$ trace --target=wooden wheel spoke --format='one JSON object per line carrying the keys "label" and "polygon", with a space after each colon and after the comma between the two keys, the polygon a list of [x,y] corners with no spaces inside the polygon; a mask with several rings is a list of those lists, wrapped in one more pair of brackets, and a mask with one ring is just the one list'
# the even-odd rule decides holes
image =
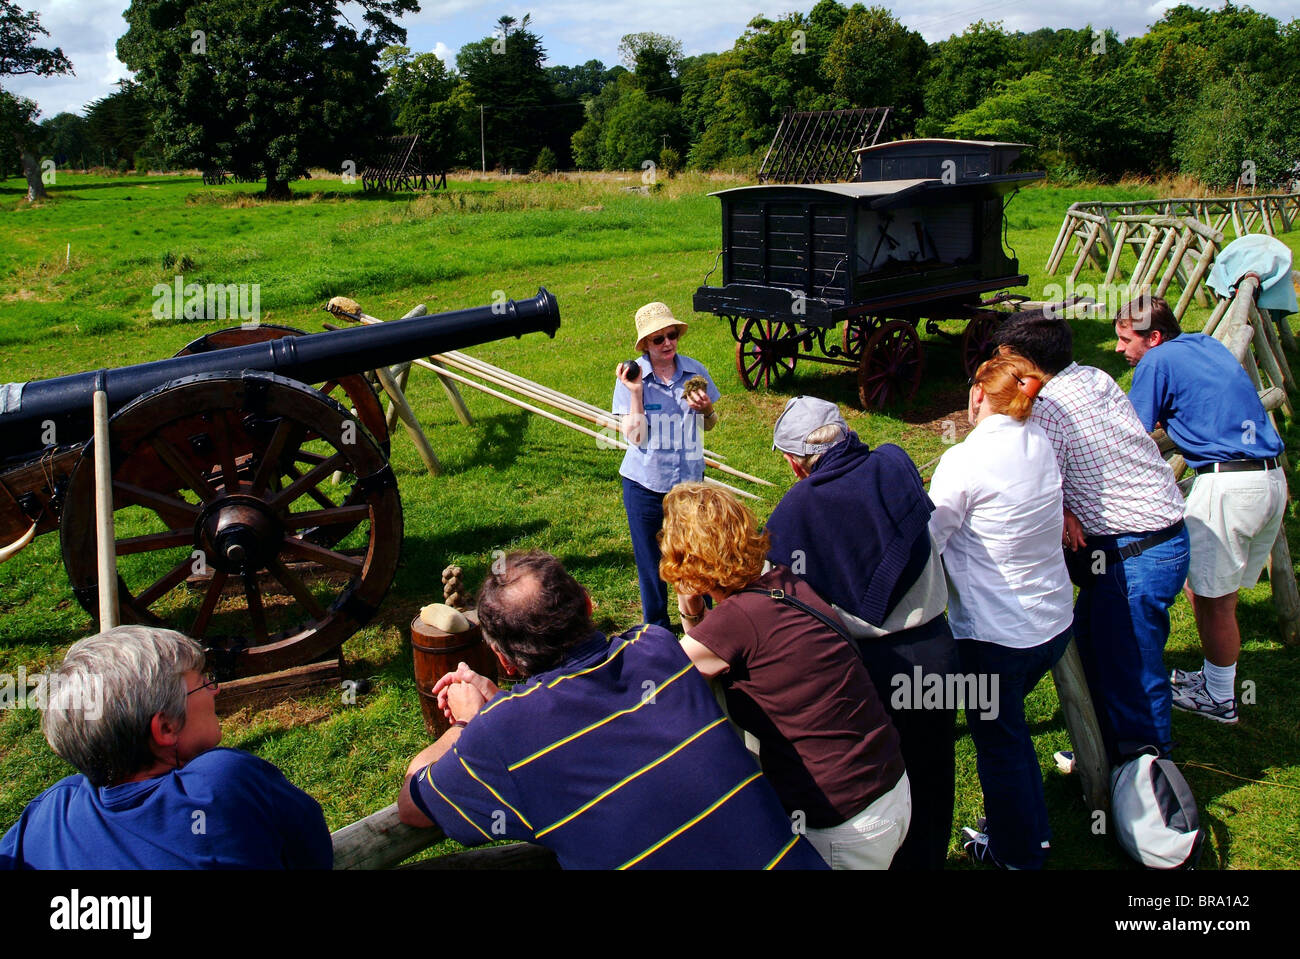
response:
{"label": "wooden wheel spoke", "polygon": [[270,639],[260,591],[255,573],[248,573],[243,576],[243,584],[247,602],[248,613],[252,624],[255,637],[260,644],[264,644]]}
{"label": "wooden wheel spoke", "polygon": [[284,525],[290,529],[299,529],[357,523],[368,518],[370,514],[370,505],[364,503],[350,506],[332,506],[324,509],[299,512],[290,514]]}
{"label": "wooden wheel spoke", "polygon": [[261,495],[272,481],[278,480],[278,466],[284,450],[291,442],[294,447],[301,443],[302,429],[300,424],[283,417],[277,426],[267,447],[262,456],[252,483],[251,491],[253,495]]}
{"label": "wooden wheel spoke", "polygon": [[[319,490],[315,484],[306,489],[306,494],[310,497],[324,509],[330,509],[337,508],[337,504]],[[295,481],[299,481],[303,478],[303,474],[299,471],[290,466],[284,469]]]}
{"label": "wooden wheel spoke", "polygon": [[277,557],[270,557],[268,561],[268,568],[279,582],[283,584],[300,604],[316,619],[323,619],[326,614],[325,609],[298,576],[286,566]]}
{"label": "wooden wheel spoke", "polygon": [[186,556],[167,573],[136,597],[136,606],[141,609],[146,609],[159,599],[178,585],[187,578],[193,561],[190,556]]}
{"label": "wooden wheel spoke", "polygon": [[339,385],[339,380],[330,380],[319,386],[319,392],[330,397]]}
{"label": "wooden wheel spoke", "polygon": [[198,507],[181,499],[121,481],[115,480],[113,484],[114,500],[117,506],[140,505],[154,510],[165,522],[174,523],[177,516],[191,521],[197,518],[200,511]]}
{"label": "wooden wheel spoke", "polygon": [[197,639],[205,636],[216,606],[219,601],[228,577],[228,573],[216,569],[209,584],[198,614],[191,629],[191,635]]}
{"label": "wooden wheel spoke", "polygon": [[184,457],[167,441],[158,435],[149,438],[149,443],[162,460],[183,482],[197,493],[203,501],[207,502],[218,497],[215,489],[185,461]]}
{"label": "wooden wheel spoke", "polygon": [[296,450],[292,461],[314,465],[318,465],[326,461],[325,455],[302,450]]}
{"label": "wooden wheel spoke", "polygon": [[167,530],[167,531],[119,539],[115,542],[115,551],[118,556],[130,555],[191,544],[194,540],[194,527]]}
{"label": "wooden wheel spoke", "polygon": [[313,561],[327,567],[353,574],[361,570],[364,564],[363,559],[332,550],[298,538],[287,538],[283,544],[283,549],[296,557]]}
{"label": "wooden wheel spoke", "polygon": [[[294,483],[279,493],[269,504],[272,509],[279,509],[287,506],[310,488],[315,492],[318,503],[325,497],[315,489],[315,484],[334,471],[345,466],[346,458],[342,452],[337,452],[305,474],[295,479]],[[328,508],[335,505],[326,499],[322,504]]]}
{"label": "wooden wheel spoke", "polygon": [[239,492],[240,486],[229,424],[224,412],[214,414],[212,422],[212,433],[221,471],[223,491],[226,495]]}

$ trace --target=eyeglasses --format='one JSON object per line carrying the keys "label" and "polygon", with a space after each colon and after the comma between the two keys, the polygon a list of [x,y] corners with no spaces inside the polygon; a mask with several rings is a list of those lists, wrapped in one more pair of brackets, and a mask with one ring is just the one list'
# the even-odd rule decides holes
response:
{"label": "eyeglasses", "polygon": [[200,685],[187,693],[187,697],[207,688],[212,688],[214,692],[219,691],[219,685],[217,677],[212,672],[205,672],[202,676],[204,682]]}
{"label": "eyeglasses", "polygon": [[675,327],[664,334],[651,338],[650,343],[655,346],[662,345],[665,339],[671,342],[675,342],[679,338],[680,332]]}

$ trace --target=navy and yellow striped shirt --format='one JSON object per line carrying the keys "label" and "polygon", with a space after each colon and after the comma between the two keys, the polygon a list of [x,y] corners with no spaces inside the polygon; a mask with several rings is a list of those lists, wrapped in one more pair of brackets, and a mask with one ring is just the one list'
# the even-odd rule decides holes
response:
{"label": "navy and yellow striped shirt", "polygon": [[507,837],[551,847],[563,868],[826,868],[818,853],[794,831],[773,790],[725,720],[709,688],[668,630],[646,625],[609,640],[597,632],[558,667],[495,697],[465,728],[454,749],[412,779],[411,794],[416,804],[451,837],[469,846]]}

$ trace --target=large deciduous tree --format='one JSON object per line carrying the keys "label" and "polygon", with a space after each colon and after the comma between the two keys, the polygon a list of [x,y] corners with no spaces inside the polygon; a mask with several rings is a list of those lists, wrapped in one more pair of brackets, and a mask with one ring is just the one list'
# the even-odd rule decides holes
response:
{"label": "large deciduous tree", "polygon": [[[72,65],[60,48],[50,49],[34,46],[36,37],[50,35],[40,24],[38,13],[23,10],[9,0],[0,0],[0,76],[27,75],[48,76],[73,72]],[[0,125],[14,141],[28,186],[28,200],[46,197],[39,165],[33,149],[40,135],[34,121],[40,110],[33,101],[0,90]]]}
{"label": "large deciduous tree", "polygon": [[357,162],[385,125],[379,97],[386,80],[376,61],[384,46],[405,40],[405,31],[394,22],[401,14],[419,10],[417,0],[356,0],[346,6],[361,8],[362,29],[355,28],[338,0],[299,0],[281,5],[249,0],[199,0],[185,4],[170,0],[134,0],[124,15],[130,28],[117,43],[117,55],[135,74],[154,111],[156,133],[170,163],[225,169],[250,178],[265,177],[267,197],[286,198],[289,182],[315,165],[340,170],[348,160]]}

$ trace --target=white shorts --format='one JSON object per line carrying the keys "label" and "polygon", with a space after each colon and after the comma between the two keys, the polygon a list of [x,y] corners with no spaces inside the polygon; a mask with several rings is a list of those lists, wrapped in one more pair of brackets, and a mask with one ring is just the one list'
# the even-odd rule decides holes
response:
{"label": "white shorts", "polygon": [[1188,582],[1194,594],[1208,598],[1221,597],[1255,585],[1268,560],[1282,522],[1287,500],[1287,487],[1283,469],[1200,474],[1196,478],[1187,499],[1185,519],[1190,540],[1190,562]]}
{"label": "white shorts", "polygon": [[895,787],[877,799],[858,815],[837,826],[824,828],[807,828],[806,837],[833,870],[886,870],[906,836],[910,824],[912,805],[909,779],[904,771]]}

